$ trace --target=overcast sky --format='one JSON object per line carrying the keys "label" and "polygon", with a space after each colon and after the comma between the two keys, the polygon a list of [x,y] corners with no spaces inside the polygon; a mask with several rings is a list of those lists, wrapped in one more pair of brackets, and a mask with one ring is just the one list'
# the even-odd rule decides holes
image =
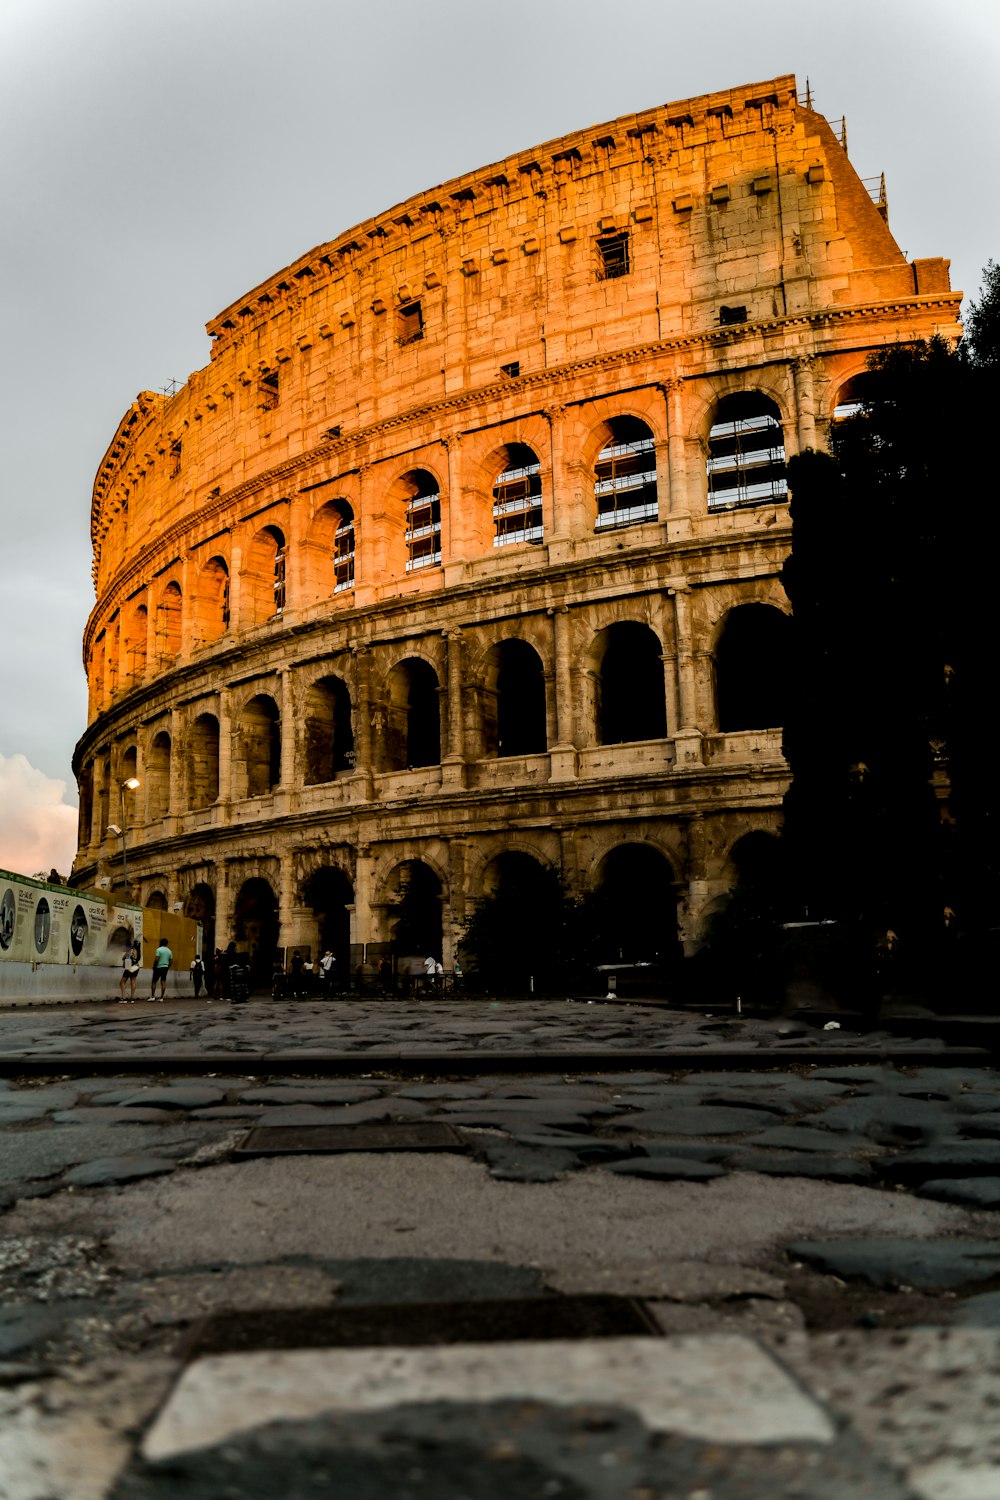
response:
{"label": "overcast sky", "polygon": [[93,599],[88,517],[94,473],[119,421],[138,391],[182,380],[209,361],[205,321],[298,255],[409,195],[544,140],[636,110],[793,71],[827,117],[847,116],[850,156],[862,177],[886,171],[892,231],[907,256],[950,256],[953,286],[975,295],[986,259],[1000,257],[997,79],[1000,68],[1000,7],[995,0],[842,0],[835,6],[804,0],[719,0],[699,5],[680,0],[355,0],[0,0],[0,230],[2,333],[0,571],[0,866],[29,873],[54,865],[67,872],[74,852],[76,792],[69,762],[87,715],[80,639]]}

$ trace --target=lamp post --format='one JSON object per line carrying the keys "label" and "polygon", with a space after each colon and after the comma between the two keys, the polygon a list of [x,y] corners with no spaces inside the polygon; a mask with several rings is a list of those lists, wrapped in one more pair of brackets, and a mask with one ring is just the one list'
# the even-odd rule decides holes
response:
{"label": "lamp post", "polygon": [[123,878],[125,886],[125,901],[129,901],[129,887],[127,869],[126,821],[125,808],[125,790],[135,791],[141,784],[136,777],[130,777],[122,781],[119,788],[121,821],[121,825],[109,824],[108,831],[121,836],[122,842],[123,868]]}

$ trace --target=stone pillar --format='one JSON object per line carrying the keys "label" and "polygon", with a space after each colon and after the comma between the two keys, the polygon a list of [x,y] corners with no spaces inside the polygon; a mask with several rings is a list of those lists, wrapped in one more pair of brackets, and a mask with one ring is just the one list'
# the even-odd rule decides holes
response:
{"label": "stone pillar", "polygon": [[351,647],[354,671],[355,728],[355,761],[354,776],[361,782],[365,799],[369,800],[372,795],[373,753],[371,688],[370,682],[371,658],[369,649],[363,642]]}
{"label": "stone pillar", "polygon": [[[690,513],[691,507],[687,472],[682,394],[683,382],[675,379],[663,383],[660,388],[664,396],[666,409],[668,446],[667,459],[669,497],[669,513]],[[661,519],[663,515],[663,504],[661,500]]]}
{"label": "stone pillar", "polygon": [[356,851],[356,865],[354,887],[354,909],[351,915],[351,926],[350,939],[352,944],[364,945],[375,940],[373,915],[371,907],[373,896],[374,858],[370,846],[359,844]]}
{"label": "stone pillar", "polygon": [[185,811],[183,763],[185,750],[183,729],[184,723],[181,711],[175,708],[170,711],[170,732],[171,746],[169,784],[169,816],[175,820]]}
{"label": "stone pillar", "polygon": [[686,765],[701,765],[703,761],[702,737],[697,725],[695,671],[690,629],[688,597],[690,591],[686,586],[669,590],[674,602],[677,681],[678,720],[673,736],[675,744],[675,763],[679,769]]}
{"label": "stone pillar", "polygon": [[571,895],[582,895],[577,842],[577,830],[575,826],[569,826],[559,829],[561,878]]}
{"label": "stone pillar", "polygon": [[463,789],[465,784],[465,757],[463,711],[463,685],[462,664],[463,642],[461,630],[451,630],[442,632],[447,645],[446,752],[442,759],[442,788],[452,790]]}
{"label": "stone pillar", "polygon": [[816,410],[813,366],[814,362],[811,356],[803,356],[792,361],[795,397],[797,428],[797,441],[799,451],[817,446],[816,427]]}
{"label": "stone pillar", "polygon": [[229,611],[230,617],[229,632],[235,635],[242,627],[241,609],[242,561],[242,531],[233,529],[231,536],[229,568],[230,568],[229,587]]}
{"label": "stone pillar", "polygon": [[702,814],[695,814],[685,821],[686,843],[685,877],[686,889],[682,891],[678,906],[678,925],[685,956],[691,956],[700,947],[703,915],[710,892],[708,877],[709,838],[706,820]]}
{"label": "stone pillar", "polygon": [[216,867],[215,896],[215,944],[224,951],[234,935],[232,931],[233,917],[234,892],[230,883],[230,871],[225,862],[219,862]]}
{"label": "stone pillar", "polygon": [[453,969],[465,924],[466,906],[466,841],[462,839],[451,839],[448,845],[448,885],[450,896],[447,922],[443,922],[443,947],[442,962],[445,969]]}
{"label": "stone pillar", "polygon": [[283,791],[290,791],[296,784],[296,759],[297,723],[295,708],[294,685],[290,668],[283,668],[280,673],[280,713],[281,717],[280,778],[280,786]]}
{"label": "stone pillar", "polygon": [[287,949],[300,945],[294,914],[296,883],[296,856],[292,853],[286,852],[281,855],[279,862],[279,889],[278,894],[279,912],[279,945]]}
{"label": "stone pillar", "polygon": [[555,406],[546,409],[543,413],[549,425],[550,443],[550,483],[547,494],[543,488],[542,503],[544,540],[548,542],[568,536],[570,530],[569,517],[570,501],[563,464],[563,407]]}
{"label": "stone pillar", "polygon": [[219,791],[218,800],[222,818],[227,819],[233,793],[232,778],[232,697],[230,688],[222,687],[219,692]]}
{"label": "stone pillar", "polygon": [[578,772],[578,759],[576,745],[576,721],[571,653],[572,649],[569,613],[567,606],[560,606],[549,610],[553,626],[553,656],[555,664],[555,686],[557,738],[550,751],[550,780],[563,780],[575,778]]}

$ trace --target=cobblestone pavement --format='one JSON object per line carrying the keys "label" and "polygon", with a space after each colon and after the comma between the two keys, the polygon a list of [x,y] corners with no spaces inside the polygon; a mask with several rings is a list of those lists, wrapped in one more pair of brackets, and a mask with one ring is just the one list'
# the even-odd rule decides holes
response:
{"label": "cobblestone pavement", "polygon": [[[59,1059],[89,1043],[96,1058],[130,1051],[136,1062],[118,1076],[84,1070],[0,1079],[0,1500],[171,1500],[185,1496],[440,1500],[662,1500],[995,1500],[1000,1488],[1000,1074],[988,1067],[907,1061],[897,1038],[892,1062],[857,1062],[859,1038],[843,1035],[844,1060],[784,1066],[777,1023],[748,1022],[732,1037],[703,1018],[617,1006],[345,1003],[335,1005],[92,1007],[0,1015],[0,1051]],[[484,1067],[455,1076],[408,1066],[323,1078],[296,1068],[332,1046],[378,1056],[392,1049],[482,1051]],[[607,1293],[639,1300],[653,1333],[602,1336],[546,1337],[546,1311]],[[646,1051],[668,1036],[669,1066],[496,1070],[500,1052],[593,1050],[594,1035],[626,1059],[637,1032]],[[388,1316],[391,1338],[349,1348],[326,1319],[357,1308]],[[678,1068],[673,1048],[760,1047],[757,1066]],[[190,1046],[192,1063],[245,1046],[251,1051],[240,1070],[158,1069],[159,1054]],[[235,1311],[241,1349],[189,1343],[203,1317]],[[392,1149],[392,1134],[446,1125],[455,1133],[452,1150]],[[487,1339],[446,1331],[458,1305],[474,1304],[502,1323]],[[543,1298],[536,1337],[504,1338],[501,1327],[526,1298]],[[425,1334],[440,1316],[440,1342]]]}
{"label": "cobblestone pavement", "polygon": [[566,1000],[517,1001],[350,998],[328,1002],[303,1000],[277,1003],[257,998],[244,1005],[171,998],[166,1002],[88,1004],[0,1011],[0,1059],[131,1055],[138,1058],[241,1054],[278,1059],[333,1054],[387,1053],[399,1058],[430,1052],[520,1053],[630,1051],[665,1053],[694,1048],[738,1054],[747,1050],[822,1048],[845,1052],[892,1050],[943,1050],[944,1043],[919,1031],[909,1036],[836,1025],[829,1030],[799,1022],[701,1014],[649,1005]]}

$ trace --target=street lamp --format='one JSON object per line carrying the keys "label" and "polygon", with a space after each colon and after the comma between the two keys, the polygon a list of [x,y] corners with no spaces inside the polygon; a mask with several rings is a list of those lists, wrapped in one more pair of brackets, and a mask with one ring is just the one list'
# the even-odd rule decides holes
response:
{"label": "street lamp", "polygon": [[133,776],[128,778],[121,782],[119,787],[120,799],[121,825],[108,824],[108,832],[122,838],[123,869],[123,878],[125,886],[125,901],[129,901],[129,888],[127,870],[126,826],[125,803],[125,790],[135,791],[141,784],[139,780]]}

